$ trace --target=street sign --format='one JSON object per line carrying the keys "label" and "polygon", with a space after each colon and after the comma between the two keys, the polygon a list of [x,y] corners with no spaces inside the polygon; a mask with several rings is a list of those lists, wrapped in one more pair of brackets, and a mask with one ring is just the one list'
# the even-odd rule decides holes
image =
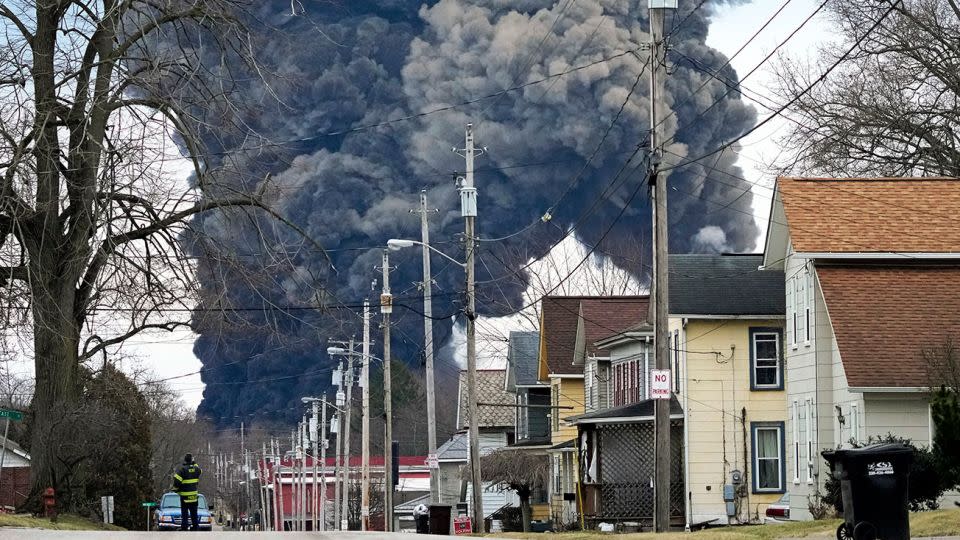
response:
{"label": "street sign", "polygon": [[668,369],[664,370],[654,369],[651,372],[651,397],[654,399],[671,399],[671,371]]}
{"label": "street sign", "polygon": [[437,454],[429,454],[427,458],[426,463],[430,469],[439,469],[439,463]]}
{"label": "street sign", "polygon": [[141,506],[146,507],[153,507],[157,506],[157,503],[155,502],[143,502],[142,501]]}
{"label": "street sign", "polygon": [[23,413],[19,411],[4,409],[0,409],[0,418],[7,418],[16,421],[21,421],[23,418]]}
{"label": "street sign", "polygon": [[471,518],[467,516],[459,516],[453,519],[454,533],[456,535],[467,535],[472,534],[472,527]]}

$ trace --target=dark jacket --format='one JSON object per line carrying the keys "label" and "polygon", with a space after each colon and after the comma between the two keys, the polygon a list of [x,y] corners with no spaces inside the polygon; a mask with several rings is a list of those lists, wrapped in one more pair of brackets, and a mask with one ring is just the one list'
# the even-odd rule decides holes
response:
{"label": "dark jacket", "polygon": [[174,482],[173,491],[180,495],[182,502],[189,503],[194,503],[198,502],[198,497],[199,479],[202,472],[200,467],[195,462],[182,464],[173,477]]}

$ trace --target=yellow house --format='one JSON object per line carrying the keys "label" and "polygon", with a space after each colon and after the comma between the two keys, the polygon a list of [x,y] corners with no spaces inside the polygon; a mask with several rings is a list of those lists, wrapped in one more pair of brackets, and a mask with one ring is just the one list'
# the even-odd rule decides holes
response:
{"label": "yellow house", "polygon": [[785,434],[787,411],[784,389],[784,277],[781,271],[760,271],[762,255],[670,255],[670,331],[675,390],[684,412],[684,474],[687,525],[762,522],[767,505],[780,499],[787,490]]}

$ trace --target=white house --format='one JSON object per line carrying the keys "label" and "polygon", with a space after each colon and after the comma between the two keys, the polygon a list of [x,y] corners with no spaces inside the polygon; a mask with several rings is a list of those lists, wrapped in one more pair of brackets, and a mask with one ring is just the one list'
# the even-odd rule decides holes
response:
{"label": "white house", "polygon": [[918,445],[929,445],[934,434],[928,403],[929,381],[922,351],[941,345],[949,338],[960,338],[960,230],[955,221],[960,212],[960,180],[942,178],[862,179],[779,178],[776,184],[763,262],[764,268],[784,270],[786,289],[785,371],[787,419],[786,427],[787,480],[793,518],[810,519],[809,496],[822,489],[828,468],[820,452],[888,433],[912,439]]}

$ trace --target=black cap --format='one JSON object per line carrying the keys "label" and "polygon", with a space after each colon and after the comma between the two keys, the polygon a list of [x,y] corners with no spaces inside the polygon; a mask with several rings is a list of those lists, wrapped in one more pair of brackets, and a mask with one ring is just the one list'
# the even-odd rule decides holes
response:
{"label": "black cap", "polygon": [[193,462],[193,458],[192,454],[189,453],[185,455],[184,460],[185,463],[191,463]]}

